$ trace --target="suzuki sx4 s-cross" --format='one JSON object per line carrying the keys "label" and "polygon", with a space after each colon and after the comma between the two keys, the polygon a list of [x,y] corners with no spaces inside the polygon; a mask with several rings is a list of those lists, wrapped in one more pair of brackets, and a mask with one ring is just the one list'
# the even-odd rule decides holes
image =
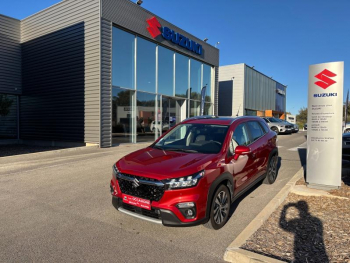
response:
{"label": "suzuki sx4 s-cross", "polygon": [[251,187],[261,181],[271,184],[275,181],[277,174],[278,150],[276,145],[277,137],[276,133],[270,130],[265,121],[257,117],[240,117],[234,118],[210,116],[201,116],[188,119],[180,123],[164,134],[150,146],[127,155],[114,164],[110,187],[113,204],[119,211],[135,217],[168,226],[191,226],[201,224],[213,229],[219,229],[224,226],[228,219],[231,203]]}

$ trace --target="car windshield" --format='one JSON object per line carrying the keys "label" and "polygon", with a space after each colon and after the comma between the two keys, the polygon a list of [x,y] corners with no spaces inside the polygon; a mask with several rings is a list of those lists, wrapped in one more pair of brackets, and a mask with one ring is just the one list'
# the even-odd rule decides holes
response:
{"label": "car windshield", "polygon": [[282,120],[275,118],[270,117],[270,118],[267,119],[271,122],[284,122]]}
{"label": "car windshield", "polygon": [[167,151],[178,151],[192,153],[217,154],[221,149],[229,126],[220,125],[202,124],[180,124],[168,133],[155,144],[152,146],[155,148]]}

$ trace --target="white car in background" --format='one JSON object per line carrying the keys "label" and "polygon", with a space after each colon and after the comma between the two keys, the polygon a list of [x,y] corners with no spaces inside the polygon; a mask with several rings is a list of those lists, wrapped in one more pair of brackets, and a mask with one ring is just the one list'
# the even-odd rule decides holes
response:
{"label": "white car in background", "polygon": [[345,124],[345,127],[343,124],[343,133],[349,133],[350,131],[350,123],[349,122]]}
{"label": "white car in background", "polygon": [[151,123],[150,128],[151,132],[155,132],[156,129],[160,131],[160,130],[165,131],[169,130],[169,123],[167,122],[163,122],[162,127],[163,128],[159,128],[161,127],[161,120],[160,122],[159,120],[157,125],[155,121],[151,121],[153,122]]}

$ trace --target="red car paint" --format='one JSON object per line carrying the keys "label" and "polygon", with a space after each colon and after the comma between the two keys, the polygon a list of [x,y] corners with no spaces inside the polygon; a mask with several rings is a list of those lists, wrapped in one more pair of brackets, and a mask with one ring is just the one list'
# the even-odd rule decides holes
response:
{"label": "red car paint", "polygon": [[[163,195],[159,201],[151,201],[151,208],[164,212],[164,210],[170,211],[179,221],[178,225],[185,226],[208,222],[208,207],[211,201],[210,194],[210,190],[214,183],[217,185],[221,175],[228,174],[232,177],[233,185],[233,200],[257,182],[263,179],[266,173],[269,158],[273,152],[277,152],[276,141],[277,137],[275,133],[269,129],[265,122],[261,118],[253,117],[223,118],[218,117],[214,118],[203,118],[199,117],[186,120],[169,130],[168,133],[180,124],[201,124],[222,125],[229,126],[220,151],[214,154],[196,153],[191,153],[157,149],[152,147],[165,137],[166,133],[150,146],[132,153],[120,159],[115,165],[121,174],[133,175],[137,178],[148,178],[161,181],[166,179],[179,178],[195,174],[204,170],[204,176],[199,180],[197,185],[190,188],[165,190]],[[258,122],[266,133],[262,136],[247,146],[238,146],[237,153],[232,156],[228,156],[228,152],[233,134],[238,125],[248,122]],[[176,205],[185,202],[194,202],[196,207],[196,215],[192,218],[186,218]],[[123,194],[119,186],[118,181],[115,176],[112,176],[111,185],[111,191],[114,199],[122,199]],[[250,154],[244,154],[246,149],[250,150]],[[163,220],[163,224],[167,225]]]}

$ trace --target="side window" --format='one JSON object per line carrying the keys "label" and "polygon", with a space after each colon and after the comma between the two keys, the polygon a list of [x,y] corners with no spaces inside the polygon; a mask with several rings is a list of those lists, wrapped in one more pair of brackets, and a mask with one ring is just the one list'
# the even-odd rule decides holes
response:
{"label": "side window", "polygon": [[243,122],[242,124],[238,125],[234,131],[233,135],[233,139],[237,144],[238,145],[243,145],[245,146],[250,144],[251,143],[249,139],[249,137],[246,126]]}
{"label": "side window", "polygon": [[262,128],[262,129],[264,133],[265,134],[269,132],[269,128],[267,124],[264,122],[260,121],[259,123]]}
{"label": "side window", "polygon": [[257,121],[251,121],[247,123],[248,128],[252,137],[252,140],[255,141],[264,135],[264,133],[261,127]]}
{"label": "side window", "polygon": [[262,119],[265,120],[266,123],[269,123],[269,121],[265,118]]}

